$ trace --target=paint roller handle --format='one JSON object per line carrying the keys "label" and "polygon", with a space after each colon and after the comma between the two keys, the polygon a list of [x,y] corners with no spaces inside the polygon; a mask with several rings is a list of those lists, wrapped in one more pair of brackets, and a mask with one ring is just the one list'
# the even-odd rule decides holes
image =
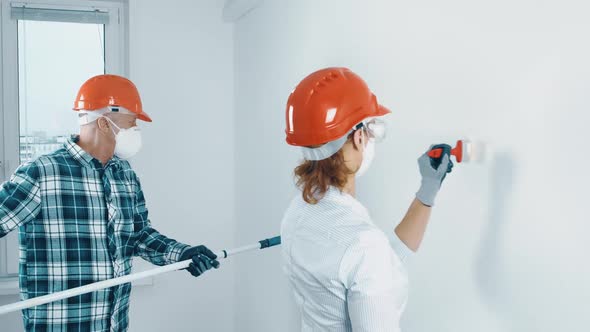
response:
{"label": "paint roller handle", "polygon": [[281,238],[280,236],[276,236],[276,237],[266,239],[259,241],[260,245],[260,249],[263,249],[281,244]]}
{"label": "paint roller handle", "polygon": [[[447,144],[438,144],[433,146],[432,146],[428,154],[430,158],[430,162],[432,167],[436,170],[438,170],[438,168],[442,162],[442,158],[446,155],[451,156],[452,147]],[[453,167],[453,163],[451,161],[448,166],[447,173],[451,172]]]}
{"label": "paint roller handle", "polygon": [[435,149],[434,148],[428,152],[428,156],[432,158],[441,158],[443,154],[443,149],[439,148]]}
{"label": "paint roller handle", "polygon": [[[151,277],[165,273],[184,269],[188,267],[192,260],[189,259],[179,262],[132,274],[105,280],[82,286],[21,301],[1,306],[0,307],[0,315],[25,309],[80,295],[103,289],[112,287],[149,277]],[[236,248],[224,250],[215,254],[220,258],[225,258],[242,253],[266,248],[278,245],[282,242],[280,236],[275,237],[263,240],[256,243]]]}

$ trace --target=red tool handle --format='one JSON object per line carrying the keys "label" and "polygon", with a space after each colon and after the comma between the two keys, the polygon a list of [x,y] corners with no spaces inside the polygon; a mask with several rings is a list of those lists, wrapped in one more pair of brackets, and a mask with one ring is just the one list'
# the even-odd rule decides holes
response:
{"label": "red tool handle", "polygon": [[428,156],[432,158],[440,158],[442,154],[443,150],[441,149],[433,149],[428,152]]}
{"label": "red tool handle", "polygon": [[[451,150],[451,155],[455,156],[457,162],[461,163],[463,159],[463,141],[459,140],[457,143],[456,147]],[[433,149],[428,152],[428,156],[432,158],[438,158],[442,157],[443,149],[439,148],[437,149]]]}

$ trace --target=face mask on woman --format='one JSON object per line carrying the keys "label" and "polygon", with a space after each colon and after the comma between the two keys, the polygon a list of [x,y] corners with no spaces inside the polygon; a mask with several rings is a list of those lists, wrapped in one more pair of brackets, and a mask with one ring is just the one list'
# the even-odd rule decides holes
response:
{"label": "face mask on woman", "polygon": [[363,159],[359,168],[355,175],[356,177],[360,177],[364,175],[370,167],[374,158],[375,152],[375,143],[376,143],[374,138],[370,138],[368,134],[365,134],[365,130],[363,128],[363,141],[367,141],[364,148],[362,155]]}

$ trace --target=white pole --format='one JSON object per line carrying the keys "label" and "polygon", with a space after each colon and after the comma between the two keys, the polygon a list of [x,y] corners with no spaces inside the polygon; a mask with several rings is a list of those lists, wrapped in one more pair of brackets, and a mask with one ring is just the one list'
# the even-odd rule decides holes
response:
{"label": "white pole", "polygon": [[[131,282],[137,280],[169,272],[183,269],[188,267],[193,260],[187,260],[141,272],[102,281],[42,296],[2,306],[0,306],[0,315],[29,308],[72,297]],[[278,239],[279,243],[275,242],[270,245],[263,245],[261,242],[254,244],[223,251],[215,253],[219,259],[226,258],[241,253],[261,249],[281,243],[279,237],[271,239]]]}

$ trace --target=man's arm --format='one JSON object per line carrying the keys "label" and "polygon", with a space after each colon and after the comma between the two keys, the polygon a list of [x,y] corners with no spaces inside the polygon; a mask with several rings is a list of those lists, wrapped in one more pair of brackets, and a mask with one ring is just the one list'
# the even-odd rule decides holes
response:
{"label": "man's arm", "polygon": [[0,238],[3,237],[13,230],[26,223],[34,219],[40,211],[41,203],[39,181],[38,183],[39,174],[37,166],[32,163],[20,166],[10,180],[4,183],[0,188]]}
{"label": "man's arm", "polygon": [[136,201],[134,217],[134,228],[136,235],[135,254],[156,265],[166,265],[180,261],[181,254],[191,246],[180,243],[161,234],[151,226],[151,223],[148,217],[148,210],[146,206],[145,198],[138,178],[136,176]]}
{"label": "man's arm", "polygon": [[156,265],[165,265],[184,260],[192,259],[192,262],[187,269],[190,274],[197,277],[212,268],[218,268],[220,264],[216,259],[217,257],[213,252],[203,245],[192,247],[186,244],[180,243],[161,234],[151,226],[144,196],[139,180],[136,175],[136,202],[134,220],[134,228],[137,234],[137,239],[135,247],[135,254]]}

